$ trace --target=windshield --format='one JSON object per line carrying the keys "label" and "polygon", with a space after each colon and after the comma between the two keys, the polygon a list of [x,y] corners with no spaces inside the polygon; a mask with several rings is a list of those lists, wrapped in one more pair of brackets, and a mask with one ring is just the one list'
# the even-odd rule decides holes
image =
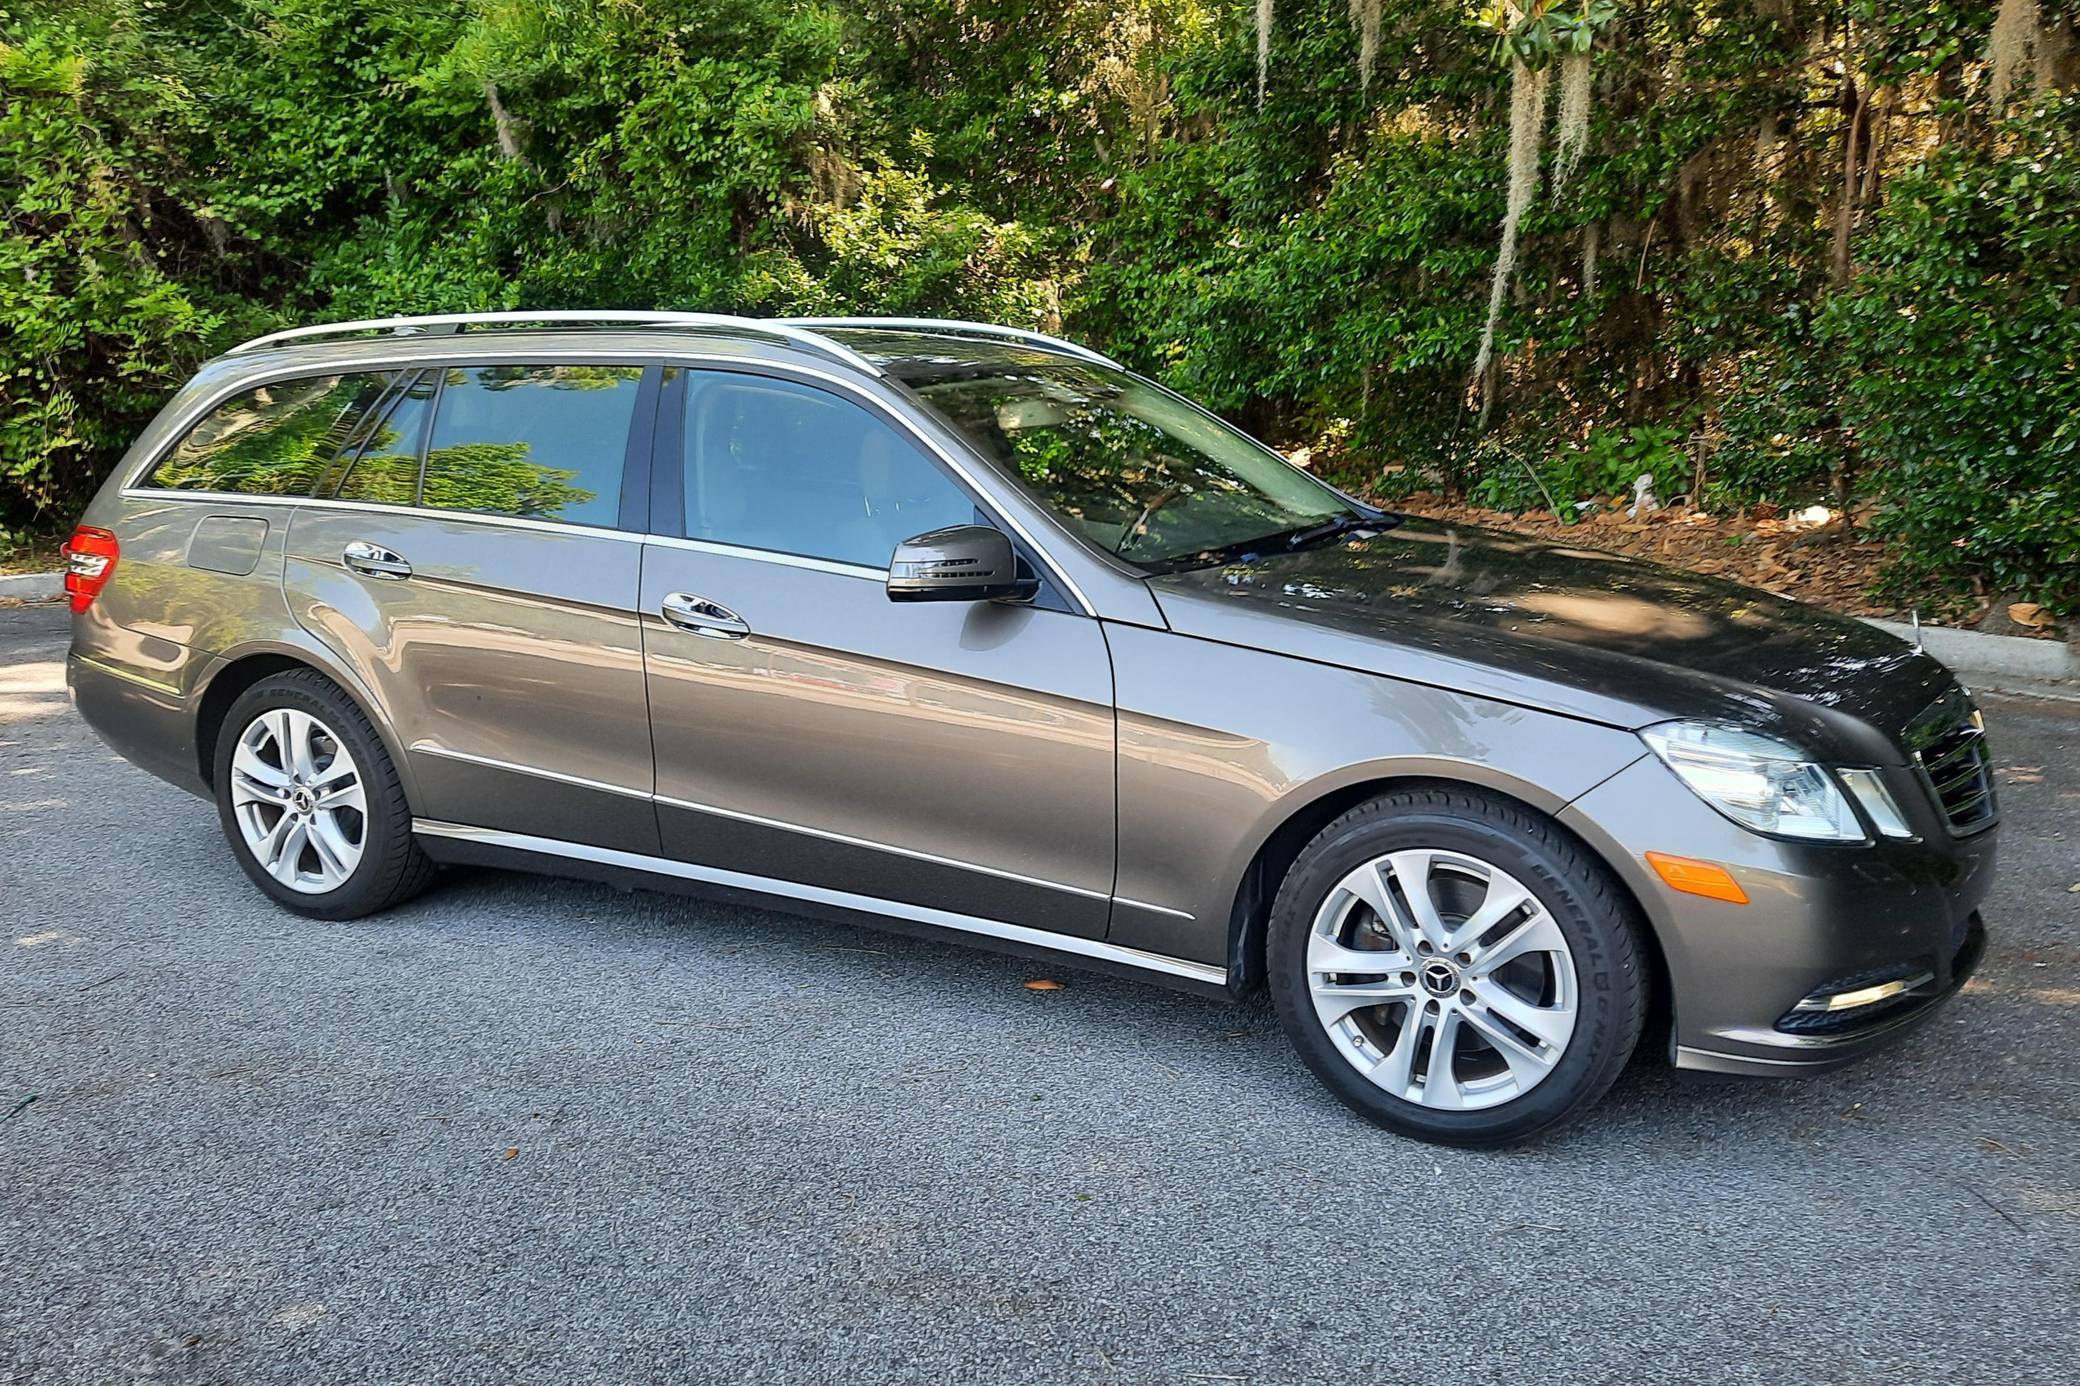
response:
{"label": "windshield", "polygon": [[1029,493],[1078,529],[1093,545],[1150,572],[1173,571],[1287,541],[1335,522],[1361,518],[1340,496],[1231,428],[1154,386],[1097,365],[1050,361],[1043,364],[998,364],[910,382],[925,402],[976,445]]}

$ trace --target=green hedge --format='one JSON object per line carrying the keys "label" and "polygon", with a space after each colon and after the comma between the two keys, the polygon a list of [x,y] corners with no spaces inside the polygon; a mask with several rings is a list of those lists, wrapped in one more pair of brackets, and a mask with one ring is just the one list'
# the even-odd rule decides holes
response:
{"label": "green hedge", "polygon": [[[209,352],[279,321],[439,309],[588,306],[963,314],[1063,329],[1092,339],[1282,444],[1310,444],[1340,478],[1386,496],[1439,486],[1506,509],[1605,501],[1642,472],[1706,506],[1847,504],[1891,539],[1898,595],[1931,609],[1977,589],[2080,613],[2080,498],[2074,490],[2080,111],[2069,0],[2040,7],[2044,61],[2022,63],[2003,112],[1989,103],[1990,0],[1661,0],[1628,4],[1598,41],[1587,159],[1564,190],[1543,187],[1527,218],[1486,414],[1469,408],[1467,387],[1502,216],[1508,80],[1461,0],[1391,6],[1368,83],[1346,0],[1280,0],[1263,103],[1258,104],[1254,0],[485,0],[449,6],[382,0],[0,0],[0,531],[59,530],[162,397]],[[1851,111],[1860,111],[1847,264],[1833,253]]]}

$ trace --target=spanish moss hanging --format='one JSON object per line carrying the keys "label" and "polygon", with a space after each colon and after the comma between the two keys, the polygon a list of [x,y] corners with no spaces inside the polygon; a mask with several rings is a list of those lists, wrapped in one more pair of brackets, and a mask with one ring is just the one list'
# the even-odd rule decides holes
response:
{"label": "spanish moss hanging", "polygon": [[1556,197],[1575,170],[1587,148],[1593,92],[1592,52],[1597,38],[1617,17],[1617,0],[1507,0],[1488,16],[1499,31],[1493,52],[1511,73],[1510,130],[1507,197],[1487,309],[1468,389],[1485,419],[1493,399],[1487,376],[1493,357],[1494,342],[1516,259],[1522,220],[1536,194],[1547,97],[1552,68],[1559,67],[1561,92],[1553,182]]}

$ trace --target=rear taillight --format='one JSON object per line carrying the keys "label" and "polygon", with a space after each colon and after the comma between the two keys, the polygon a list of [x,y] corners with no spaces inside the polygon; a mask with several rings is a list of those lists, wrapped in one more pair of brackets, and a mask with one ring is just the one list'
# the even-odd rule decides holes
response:
{"label": "rear taillight", "polygon": [[66,559],[64,586],[70,600],[70,610],[76,614],[87,610],[112,576],[119,556],[119,546],[116,536],[109,530],[80,525],[62,551]]}

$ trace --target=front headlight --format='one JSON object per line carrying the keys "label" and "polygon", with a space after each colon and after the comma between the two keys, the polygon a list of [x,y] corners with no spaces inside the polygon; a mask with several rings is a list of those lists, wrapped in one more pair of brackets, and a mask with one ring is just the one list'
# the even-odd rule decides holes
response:
{"label": "front headlight", "polygon": [[1731,727],[1695,722],[1671,722],[1644,729],[1640,735],[1669,768],[1707,803],[1732,820],[1757,832],[1816,841],[1866,841],[1866,836],[1850,804],[1830,774],[1793,747],[1764,735]]}

